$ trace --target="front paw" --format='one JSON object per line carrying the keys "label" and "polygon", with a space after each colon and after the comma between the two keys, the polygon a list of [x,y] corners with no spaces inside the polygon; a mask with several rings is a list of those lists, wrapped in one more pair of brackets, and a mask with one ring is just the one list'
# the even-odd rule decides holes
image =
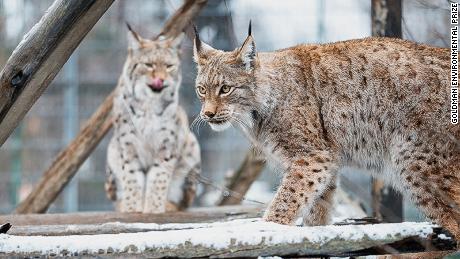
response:
{"label": "front paw", "polygon": [[293,222],[293,220],[285,214],[283,215],[282,213],[274,212],[273,212],[269,210],[267,212],[266,210],[264,217],[263,215],[263,220],[267,222],[273,222],[278,224],[287,225],[291,225]]}

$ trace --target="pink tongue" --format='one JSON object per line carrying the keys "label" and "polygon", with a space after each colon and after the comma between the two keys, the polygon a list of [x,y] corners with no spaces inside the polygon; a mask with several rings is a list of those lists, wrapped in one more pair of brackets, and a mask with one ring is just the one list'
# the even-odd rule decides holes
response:
{"label": "pink tongue", "polygon": [[155,78],[152,80],[151,87],[157,90],[162,89],[163,85],[163,81],[159,78]]}

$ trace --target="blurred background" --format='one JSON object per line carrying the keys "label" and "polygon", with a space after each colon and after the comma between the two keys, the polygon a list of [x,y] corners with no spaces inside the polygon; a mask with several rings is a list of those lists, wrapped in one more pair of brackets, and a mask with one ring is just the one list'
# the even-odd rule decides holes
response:
{"label": "blurred background", "polygon": [[[152,37],[159,33],[166,19],[182,4],[182,0],[117,0],[86,37],[55,79],[0,150],[0,213],[10,213],[20,201],[24,199],[60,150],[74,138],[82,125],[115,87],[126,56],[126,20],[144,37]],[[224,1],[210,0],[195,20],[203,40],[216,48],[228,50],[238,47],[246,37],[248,21],[252,19],[254,36],[259,51],[268,51],[303,43],[321,43],[371,36],[371,0],[342,1],[338,0],[230,0]],[[113,210],[112,205],[106,198],[103,186],[105,178],[106,149],[111,132],[99,145],[49,210],[53,212],[64,212]],[[436,46],[448,47],[449,37],[449,2],[445,0],[403,0],[402,17],[403,38]],[[249,147],[248,141],[234,129],[218,133],[211,131],[207,125],[196,132],[201,146],[203,169],[202,174],[218,185],[224,185],[226,174],[239,167]],[[53,0],[0,0],[0,66],[2,67],[25,33],[36,23],[51,4]],[[182,45],[183,79],[180,102],[187,112],[191,121],[199,112],[200,104],[194,92],[195,65],[192,61],[192,42],[187,38]],[[371,199],[370,177],[354,172],[346,171],[341,178],[341,186],[367,213],[371,214],[369,203]],[[281,175],[267,166],[260,178],[250,189],[246,198],[268,203],[276,188]],[[209,186],[200,186],[200,198],[196,205],[207,206],[215,204],[221,193]],[[404,206],[404,220],[420,220],[423,216],[405,199]]]}

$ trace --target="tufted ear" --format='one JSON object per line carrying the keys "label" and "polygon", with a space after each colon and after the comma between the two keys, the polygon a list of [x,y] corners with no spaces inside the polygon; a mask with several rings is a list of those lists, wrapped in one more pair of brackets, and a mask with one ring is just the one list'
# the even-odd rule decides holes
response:
{"label": "tufted ear", "polygon": [[256,47],[254,39],[252,36],[252,30],[251,21],[249,21],[248,35],[246,39],[241,47],[238,52],[238,58],[240,62],[242,62],[247,72],[251,72],[256,66],[257,62],[257,58]]}
{"label": "tufted ear", "polygon": [[205,64],[206,61],[216,50],[207,44],[201,41],[197,30],[196,26],[194,26],[195,37],[194,42],[194,61],[198,64],[200,65]]}
{"label": "tufted ear", "polygon": [[143,41],[139,34],[134,31],[131,26],[127,23],[126,23],[128,30],[128,50],[130,51],[140,49],[142,46],[142,41]]}

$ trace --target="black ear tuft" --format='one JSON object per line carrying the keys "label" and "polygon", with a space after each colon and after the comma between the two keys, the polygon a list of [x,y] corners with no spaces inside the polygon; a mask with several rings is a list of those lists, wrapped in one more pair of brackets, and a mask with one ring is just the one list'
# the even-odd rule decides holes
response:
{"label": "black ear tuft", "polygon": [[127,22],[126,21],[126,25],[129,31],[133,32],[131,25]]}
{"label": "black ear tuft", "polygon": [[249,21],[248,36],[250,36],[252,35],[252,20]]}
{"label": "black ear tuft", "polygon": [[128,30],[135,39],[136,40],[139,42],[141,41],[141,38],[138,33],[133,30],[131,26],[127,21],[126,24]]}
{"label": "black ear tuft", "polygon": [[197,28],[195,24],[193,24],[194,31],[195,35],[195,43],[197,51],[200,51],[201,47],[201,42]]}

